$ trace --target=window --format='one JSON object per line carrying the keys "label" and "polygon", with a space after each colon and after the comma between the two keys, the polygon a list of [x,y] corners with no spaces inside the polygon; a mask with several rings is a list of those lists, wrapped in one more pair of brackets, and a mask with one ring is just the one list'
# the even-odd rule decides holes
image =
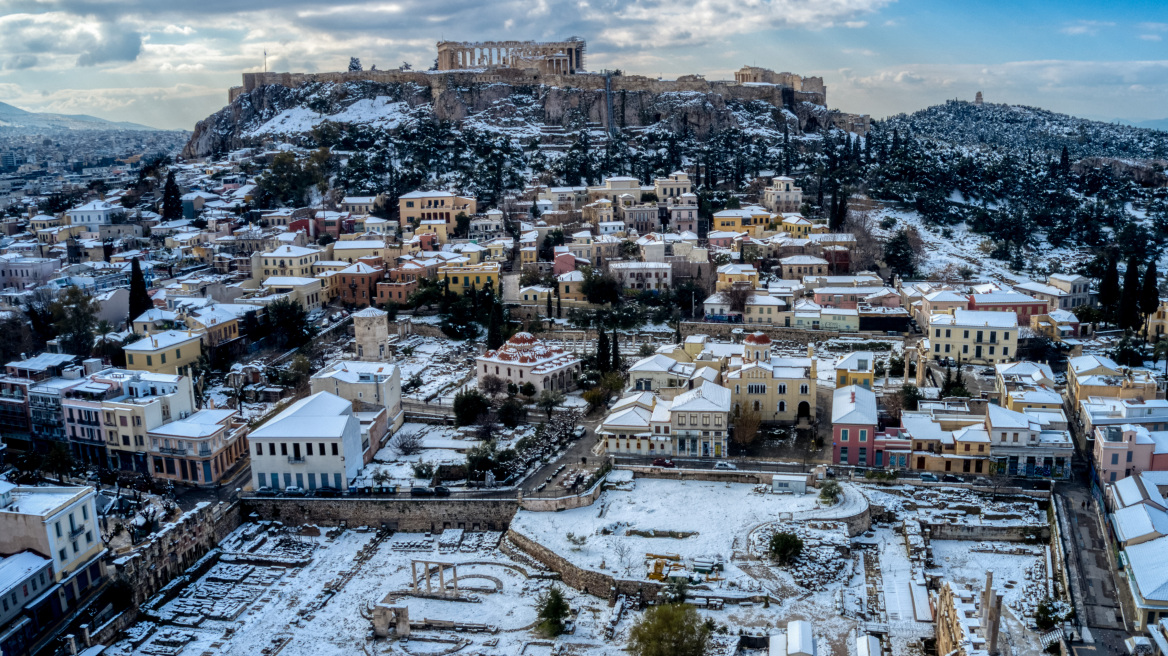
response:
{"label": "window", "polygon": [[766,384],[752,384],[747,385],[748,390],[748,394],[766,394]]}
{"label": "window", "polygon": [[82,506],[82,514],[83,520],[88,520],[88,507],[86,506]]}
{"label": "window", "polygon": [[867,440],[867,429],[860,429],[859,434],[859,441],[862,442],[866,442]]}
{"label": "window", "polygon": [[1119,454],[1117,453],[1113,453],[1111,459],[1111,465],[1115,465],[1119,464]]}
{"label": "window", "polygon": [[849,429],[841,429],[841,441],[848,441],[849,437]]}
{"label": "window", "polygon": [[784,395],[787,393],[786,384],[779,384],[778,387],[778,392],[780,395]]}
{"label": "window", "polygon": [[273,456],[275,456],[275,443],[270,443],[268,444],[269,448],[269,452],[268,455]]}
{"label": "window", "polygon": [[805,395],[809,393],[809,388],[808,384],[802,384],[800,387],[800,393],[801,395]]}
{"label": "window", "polygon": [[313,455],[313,446],[311,442],[309,442],[306,446],[306,455],[311,456]]}
{"label": "window", "polygon": [[331,448],[331,453],[334,457],[338,455],[338,444],[336,443],[332,443]]}
{"label": "window", "polygon": [[262,456],[263,454],[263,448],[262,444],[257,443],[256,446],[257,447],[256,454],[258,456]]}
{"label": "window", "polygon": [[287,448],[287,443],[281,441],[280,446],[281,456],[286,456],[288,455]]}

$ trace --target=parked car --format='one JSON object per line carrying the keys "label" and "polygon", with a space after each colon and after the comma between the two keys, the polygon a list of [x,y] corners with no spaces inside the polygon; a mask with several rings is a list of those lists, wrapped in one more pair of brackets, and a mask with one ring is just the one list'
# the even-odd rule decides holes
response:
{"label": "parked car", "polygon": [[926,472],[920,474],[920,480],[927,482],[937,483],[939,481],[938,477],[933,474]]}
{"label": "parked car", "polygon": [[983,486],[988,487],[994,485],[988,478],[982,477],[978,477],[973,480],[973,485],[978,486]]}
{"label": "parked car", "polygon": [[964,483],[963,479],[955,475],[950,474],[946,474],[942,476],[942,482],[953,483]]}
{"label": "parked car", "polygon": [[442,497],[446,497],[450,496],[450,489],[444,486],[437,486],[433,489],[433,493],[437,496]]}
{"label": "parked car", "polygon": [[284,495],[287,496],[304,497],[306,495],[305,491],[301,488],[297,486],[287,486],[284,492]]}
{"label": "parked car", "polygon": [[580,439],[586,436],[587,432],[586,428],[582,426],[577,426],[573,431],[573,435],[574,439]]}
{"label": "parked car", "polygon": [[411,497],[427,497],[434,496],[434,492],[431,488],[416,486],[411,488],[410,493]]}
{"label": "parked car", "polygon": [[334,498],[340,496],[340,492],[334,488],[328,487],[317,488],[313,493],[313,496],[323,498]]}
{"label": "parked car", "polygon": [[671,468],[675,467],[675,464],[671,460],[662,458],[656,458],[652,463],[653,466]]}
{"label": "parked car", "polygon": [[714,469],[727,470],[734,470],[738,468],[734,464],[724,461],[719,461],[714,464]]}
{"label": "parked car", "polygon": [[276,496],[277,492],[268,486],[260,487],[256,492],[257,496],[265,497],[269,497]]}

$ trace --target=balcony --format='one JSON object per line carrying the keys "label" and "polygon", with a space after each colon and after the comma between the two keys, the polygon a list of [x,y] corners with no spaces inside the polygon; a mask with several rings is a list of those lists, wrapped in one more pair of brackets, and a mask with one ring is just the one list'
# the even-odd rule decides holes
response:
{"label": "balcony", "polygon": [[83,524],[78,526],[74,527],[70,530],[69,535],[71,539],[79,536],[85,532],[86,528]]}
{"label": "balcony", "polygon": [[188,454],[187,448],[158,447],[158,452],[164,455],[180,456],[184,456]]}
{"label": "balcony", "polygon": [[213,450],[209,447],[203,446],[198,449],[197,455],[201,457],[208,457],[213,454]]}
{"label": "balcony", "polygon": [[302,464],[306,461],[304,457],[290,456],[289,455],[287,459],[289,464]]}

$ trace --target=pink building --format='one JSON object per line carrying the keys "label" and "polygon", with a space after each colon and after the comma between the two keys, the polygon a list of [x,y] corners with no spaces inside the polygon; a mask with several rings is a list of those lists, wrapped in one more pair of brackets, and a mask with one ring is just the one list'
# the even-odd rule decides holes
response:
{"label": "pink building", "polygon": [[1029,326],[1031,322],[1031,317],[1047,313],[1049,309],[1049,302],[1026,295],[1013,292],[996,292],[985,294],[970,294],[969,299],[968,310],[1015,312],[1020,326]]}
{"label": "pink building", "polygon": [[907,437],[901,438],[901,428],[891,428],[883,432],[878,432],[878,413],[875,393],[869,389],[854,385],[835,389],[832,410],[833,462],[842,465],[904,469],[908,468],[911,443]]}
{"label": "pink building", "polygon": [[876,307],[896,308],[901,306],[901,297],[894,289],[882,286],[867,286],[863,287],[822,287],[814,290],[814,302],[822,307],[842,309],[855,309],[861,304]]}
{"label": "pink building", "polygon": [[1122,424],[1095,428],[1093,454],[1097,474],[1101,482],[1114,482],[1144,471],[1168,471],[1168,431],[1149,432],[1145,426],[1133,424]]}
{"label": "pink building", "polygon": [[553,274],[557,276],[576,270],[576,263],[577,259],[572,253],[565,250],[564,252],[557,252],[554,261]]}
{"label": "pink building", "polygon": [[736,238],[745,237],[747,233],[743,233],[727,231],[710,231],[707,237],[710,247],[718,247],[731,248]]}

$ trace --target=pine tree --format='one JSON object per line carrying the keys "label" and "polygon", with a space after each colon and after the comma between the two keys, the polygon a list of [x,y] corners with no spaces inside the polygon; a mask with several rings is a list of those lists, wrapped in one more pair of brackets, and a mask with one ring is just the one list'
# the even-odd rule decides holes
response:
{"label": "pine tree", "polygon": [[1103,311],[1104,322],[1115,323],[1117,305],[1120,298],[1120,290],[1116,256],[1112,254],[1108,259],[1107,265],[1099,285],[1099,297]]}
{"label": "pine tree", "polygon": [[1156,263],[1155,258],[1151,258],[1146,268],[1143,283],[1141,287],[1140,306],[1140,311],[1144,318],[1145,324],[1148,316],[1156,312],[1160,304],[1158,285]]}
{"label": "pine tree", "polygon": [[181,195],[175,179],[175,174],[173,170],[168,173],[164,189],[162,208],[162,214],[164,219],[168,221],[182,219],[183,213]]}
{"label": "pine tree", "polygon": [[611,370],[617,373],[621,373],[621,361],[618,338],[614,327],[612,337],[612,365]]}
{"label": "pine tree", "polygon": [[611,361],[611,356],[609,340],[607,333],[602,328],[599,332],[597,351],[597,369],[602,373],[606,373],[610,371]]}
{"label": "pine tree", "polygon": [[1059,163],[1059,173],[1064,179],[1070,176],[1070,171],[1069,152],[1066,145],[1064,145],[1061,152]]}
{"label": "pine tree", "polygon": [[554,288],[556,301],[556,318],[562,318],[562,302],[558,280]]}
{"label": "pine tree", "polygon": [[129,301],[129,323],[153,307],[153,302],[149,295],[139,259],[136,257],[132,259]]}
{"label": "pine tree", "polygon": [[355,57],[351,57],[348,67],[348,72],[359,72],[363,70],[363,68],[359,58]]}
{"label": "pine tree", "polygon": [[1120,296],[1119,315],[1119,327],[1126,330],[1137,330],[1140,325],[1140,301],[1141,291],[1138,264],[1134,254],[1128,260],[1124,278],[1124,285]]}

